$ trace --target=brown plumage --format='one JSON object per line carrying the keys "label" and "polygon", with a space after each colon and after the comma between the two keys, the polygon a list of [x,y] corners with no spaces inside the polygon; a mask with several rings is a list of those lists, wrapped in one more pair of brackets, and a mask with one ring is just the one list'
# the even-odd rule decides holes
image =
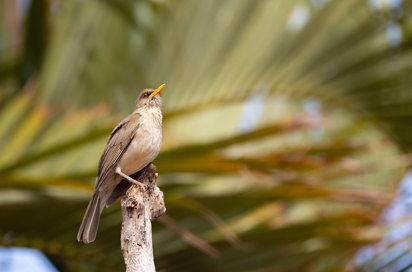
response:
{"label": "brown plumage", "polygon": [[160,151],[162,138],[161,125],[162,121],[161,106],[162,102],[159,94],[164,87],[164,84],[156,90],[148,89],[142,91],[137,99],[135,109],[132,114],[127,117],[116,126],[109,136],[105,149],[99,161],[97,178],[94,192],[86,211],[77,236],[77,240],[85,243],[89,243],[95,240],[101,213],[105,206],[109,206],[130,187],[130,183],[124,179],[121,175],[125,175],[126,178],[131,175],[138,172],[154,160]]}

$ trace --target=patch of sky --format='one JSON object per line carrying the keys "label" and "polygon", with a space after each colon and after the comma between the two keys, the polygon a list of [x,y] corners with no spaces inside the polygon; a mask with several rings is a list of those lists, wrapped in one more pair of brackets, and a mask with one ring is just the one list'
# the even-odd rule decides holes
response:
{"label": "patch of sky", "polygon": [[318,8],[323,7],[323,5],[331,1],[332,0],[309,0],[309,1],[313,6]]}
{"label": "patch of sky", "polygon": [[400,24],[396,22],[390,21],[392,22],[388,22],[386,28],[386,35],[389,46],[394,47],[398,47],[400,44],[402,40],[402,29]]}
{"label": "patch of sky", "polygon": [[309,21],[311,14],[310,15],[310,10],[308,6],[303,4],[298,4],[294,9],[291,14],[287,23],[286,27],[289,31],[293,32],[297,32],[301,30],[306,26]]}
{"label": "patch of sky", "polygon": [[[362,248],[357,254],[355,258],[355,264],[362,266],[366,264],[371,263],[373,267],[374,271],[404,271],[405,267],[412,265],[412,257],[409,253],[412,249],[411,245],[412,229],[412,218],[411,214],[412,208],[412,170],[409,170],[405,175],[400,183],[398,196],[383,212],[383,218],[390,228],[385,234],[380,242],[373,245]],[[367,268],[365,271],[369,271]]]}
{"label": "patch of sky", "polygon": [[21,272],[25,271],[36,272],[59,272],[53,265],[45,256],[43,253],[36,249],[15,247],[0,247],[0,271],[5,272]]}
{"label": "patch of sky", "polygon": [[322,125],[321,125],[323,117],[322,110],[322,106],[321,102],[317,99],[313,98],[308,98],[303,102],[304,109],[308,116],[310,120],[315,126],[315,128],[310,130],[309,133],[312,137],[317,139],[322,137],[324,134],[324,129]]}
{"label": "patch of sky", "polygon": [[246,133],[252,131],[256,128],[263,111],[264,101],[270,89],[266,86],[257,86],[256,91],[247,98],[244,103],[243,110],[238,122],[238,128],[241,133]]}
{"label": "patch of sky", "polygon": [[376,10],[384,10],[382,9],[387,8],[394,9],[400,7],[401,3],[402,5],[402,0],[367,0],[368,5],[373,9]]}

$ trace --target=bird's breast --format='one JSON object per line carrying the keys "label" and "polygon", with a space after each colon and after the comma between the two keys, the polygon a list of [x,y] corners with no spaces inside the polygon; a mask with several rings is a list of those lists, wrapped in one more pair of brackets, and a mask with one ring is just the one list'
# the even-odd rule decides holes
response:
{"label": "bird's breast", "polygon": [[136,173],[156,158],[160,151],[162,143],[161,113],[154,112],[148,111],[140,115],[139,124],[134,137],[120,161],[119,165],[124,173],[130,175]]}

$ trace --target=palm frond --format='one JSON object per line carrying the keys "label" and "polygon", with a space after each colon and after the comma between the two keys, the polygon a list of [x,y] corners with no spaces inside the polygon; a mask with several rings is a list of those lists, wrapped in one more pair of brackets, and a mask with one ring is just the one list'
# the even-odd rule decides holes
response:
{"label": "palm frond", "polygon": [[[5,94],[0,111],[0,216],[8,219],[0,222],[1,243],[39,248],[50,255],[61,256],[71,271],[110,270],[123,269],[118,240],[120,212],[116,204],[104,212],[96,242],[87,246],[76,244],[75,234],[93,185],[97,162],[107,136],[120,117],[132,108],[136,95],[141,89],[167,83],[165,92],[164,147],[155,162],[160,174],[159,183],[165,194],[169,215],[181,229],[185,229],[218,250],[220,258],[215,262],[162,224],[154,224],[154,244],[157,269],[168,271],[342,271],[359,248],[382,237],[384,229],[379,220],[380,211],[396,195],[395,187],[412,161],[399,150],[410,151],[410,122],[411,114],[408,70],[411,64],[409,25],[407,20],[396,22],[404,34],[398,45],[388,42],[385,31],[388,14],[373,12],[365,1],[311,1],[234,0],[220,1],[95,1],[56,1],[52,15],[53,33],[40,73],[27,82],[23,92],[13,97]],[[401,5],[406,14],[411,11],[412,3],[406,2]],[[305,20],[298,22],[293,19],[296,13]],[[9,82],[1,81],[2,87],[10,88]]]}

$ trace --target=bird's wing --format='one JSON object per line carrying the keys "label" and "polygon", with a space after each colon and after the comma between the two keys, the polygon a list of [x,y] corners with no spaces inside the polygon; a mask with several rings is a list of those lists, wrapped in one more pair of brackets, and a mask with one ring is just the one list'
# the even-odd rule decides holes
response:
{"label": "bird's wing", "polygon": [[119,124],[117,125],[111,133],[108,140],[104,151],[100,159],[98,166],[98,173],[97,180],[96,189],[100,187],[105,179],[107,175],[120,159],[133,139],[138,128],[140,115],[138,114],[132,114],[126,118]]}

